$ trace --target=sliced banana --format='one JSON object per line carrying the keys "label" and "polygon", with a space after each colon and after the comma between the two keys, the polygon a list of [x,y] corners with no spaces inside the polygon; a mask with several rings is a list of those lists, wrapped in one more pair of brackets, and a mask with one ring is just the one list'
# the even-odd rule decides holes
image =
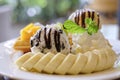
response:
{"label": "sliced banana", "polygon": [[54,54],[50,52],[49,52],[43,56],[33,67],[33,69],[34,69],[39,72],[41,72],[44,68],[54,56]]}
{"label": "sliced banana", "polygon": [[33,55],[31,52],[29,52],[23,55],[24,56],[19,57],[15,63],[20,69],[21,67],[24,63],[26,61]]}
{"label": "sliced banana", "polygon": [[98,62],[96,66],[94,71],[99,71],[103,70],[106,66],[107,62],[106,55],[105,53],[99,50],[93,50],[92,52],[96,54],[97,54],[98,58]]}
{"label": "sliced banana", "polygon": [[49,73],[53,73],[58,66],[62,63],[66,56],[66,55],[59,53],[55,55],[45,67],[43,70],[45,72]]}
{"label": "sliced banana", "polygon": [[112,67],[113,66],[116,59],[116,55],[114,51],[109,47],[105,47],[107,48],[103,49],[107,57],[108,61],[106,65],[107,65],[106,68],[107,69]]}
{"label": "sliced banana", "polygon": [[79,54],[78,53],[77,58],[73,65],[69,70],[67,73],[70,74],[75,74],[73,75],[80,73],[81,69],[84,67],[87,62],[87,57],[83,54]]}
{"label": "sliced banana", "polygon": [[107,48],[109,54],[111,54],[112,58],[111,57],[112,61],[111,66],[113,66],[115,61],[117,60],[117,56],[115,52],[109,47],[108,46],[108,50]]}
{"label": "sliced banana", "polygon": [[98,60],[98,56],[95,54],[89,51],[83,54],[86,54],[84,55],[88,57],[88,60],[86,64],[83,69],[82,69],[80,73],[89,73],[93,72],[96,66],[98,61],[96,60]]}
{"label": "sliced banana", "polygon": [[74,63],[76,59],[77,56],[72,54],[68,54],[64,60],[58,67],[55,71],[55,73],[64,75],[65,74],[66,74]]}
{"label": "sliced banana", "polygon": [[25,63],[21,66],[27,70],[31,70],[32,68],[38,61],[44,54],[42,53],[37,53],[34,55],[25,62]]}

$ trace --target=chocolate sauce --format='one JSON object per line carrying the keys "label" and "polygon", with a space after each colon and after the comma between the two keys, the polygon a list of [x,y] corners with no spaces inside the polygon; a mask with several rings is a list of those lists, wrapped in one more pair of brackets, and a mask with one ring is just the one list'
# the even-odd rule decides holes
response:
{"label": "chocolate sauce", "polygon": [[92,17],[91,15],[92,19],[93,21],[94,19],[95,13],[96,12],[92,11]]}
{"label": "chocolate sauce", "polygon": [[58,51],[57,39],[57,31],[55,29],[54,35],[54,39],[56,50]]}
{"label": "chocolate sauce", "polygon": [[100,23],[99,15],[97,15],[98,17],[98,27]]}
{"label": "chocolate sauce", "polygon": [[79,26],[79,17],[80,13],[78,11],[77,18],[77,23]]}
{"label": "chocolate sauce", "polygon": [[48,43],[47,48],[50,49],[51,49],[51,27],[48,34],[48,38],[47,45]]}
{"label": "chocolate sauce", "polygon": [[85,27],[85,13],[84,11],[81,15],[82,25],[82,27],[86,28]]}
{"label": "chocolate sauce", "polygon": [[57,52],[60,52],[61,50],[60,37],[60,32],[57,32],[55,29],[54,35],[54,39],[55,45]]}
{"label": "chocolate sauce", "polygon": [[44,37],[45,43],[46,49],[48,45],[47,42],[46,30],[46,28],[44,28]]}
{"label": "chocolate sauce", "polygon": [[50,28],[48,35],[48,39],[47,36],[47,28],[44,28],[44,37],[46,48],[51,49],[51,30]]}
{"label": "chocolate sauce", "polygon": [[30,41],[31,47],[33,47],[33,40]]}
{"label": "chocolate sauce", "polygon": [[77,16],[75,16],[75,23],[77,23]]}
{"label": "chocolate sauce", "polygon": [[61,50],[60,39],[60,33],[58,31],[58,44],[57,42],[58,48],[58,52],[62,51]]}
{"label": "chocolate sauce", "polygon": [[88,11],[88,18],[90,18],[90,11]]}
{"label": "chocolate sauce", "polygon": [[79,25],[79,13],[80,12],[76,11],[75,16],[75,23]]}
{"label": "chocolate sauce", "polygon": [[64,43],[62,43],[62,49],[66,48],[65,47]]}
{"label": "chocolate sauce", "polygon": [[41,29],[38,34],[40,34],[38,36],[38,40],[41,41],[40,39],[41,35]]}
{"label": "chocolate sauce", "polygon": [[37,42],[36,41],[35,46],[38,46],[39,44],[39,42]]}

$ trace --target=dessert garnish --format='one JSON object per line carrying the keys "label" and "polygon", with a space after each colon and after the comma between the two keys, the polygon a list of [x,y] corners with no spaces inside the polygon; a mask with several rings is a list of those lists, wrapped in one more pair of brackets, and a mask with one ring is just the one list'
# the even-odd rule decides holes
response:
{"label": "dessert garnish", "polygon": [[77,25],[77,24],[70,20],[65,21],[63,25],[65,25],[63,27],[67,32],[72,33],[82,33],[86,32],[91,35],[94,33],[98,33],[97,32],[99,28],[97,24],[90,18],[86,18],[85,21],[86,27],[85,28],[81,26]]}

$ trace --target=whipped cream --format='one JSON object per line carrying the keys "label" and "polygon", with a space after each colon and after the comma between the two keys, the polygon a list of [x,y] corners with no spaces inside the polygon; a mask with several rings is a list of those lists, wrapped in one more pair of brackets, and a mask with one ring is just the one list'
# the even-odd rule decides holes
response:
{"label": "whipped cream", "polygon": [[74,49],[75,51],[78,47],[81,51],[82,52],[84,52],[82,53],[96,49],[100,49],[106,47],[106,46],[110,46],[111,48],[111,45],[109,44],[108,40],[104,38],[103,34],[99,31],[98,32],[92,35],[90,35],[87,33],[83,33],[82,35],[74,34],[72,36],[73,45],[72,46],[73,51],[71,52],[75,52]]}

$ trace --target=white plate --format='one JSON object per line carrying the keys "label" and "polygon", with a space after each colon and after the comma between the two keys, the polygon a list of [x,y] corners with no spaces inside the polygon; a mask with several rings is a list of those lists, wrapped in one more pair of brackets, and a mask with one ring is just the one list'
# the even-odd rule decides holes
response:
{"label": "white plate", "polygon": [[[14,53],[12,52],[14,51],[10,50],[10,46],[11,44],[14,40],[6,42],[5,42],[5,46],[9,47],[9,49],[3,46],[4,44],[4,43],[0,44],[0,74],[5,75],[9,77],[17,79],[21,79],[23,80],[23,79],[27,80],[31,79],[38,80],[38,79],[43,80],[81,80],[85,79],[86,80],[86,79],[90,80],[97,79],[101,80],[106,79],[104,80],[109,79],[114,79],[120,77],[120,67],[118,66],[112,69],[107,70],[99,72],[88,74],[71,75],[54,75],[50,74],[36,73],[27,72],[19,70],[15,65],[12,60],[14,60],[11,57],[11,53]],[[113,46],[113,49],[118,53],[120,53],[120,41],[116,40],[110,40],[110,42]]]}

